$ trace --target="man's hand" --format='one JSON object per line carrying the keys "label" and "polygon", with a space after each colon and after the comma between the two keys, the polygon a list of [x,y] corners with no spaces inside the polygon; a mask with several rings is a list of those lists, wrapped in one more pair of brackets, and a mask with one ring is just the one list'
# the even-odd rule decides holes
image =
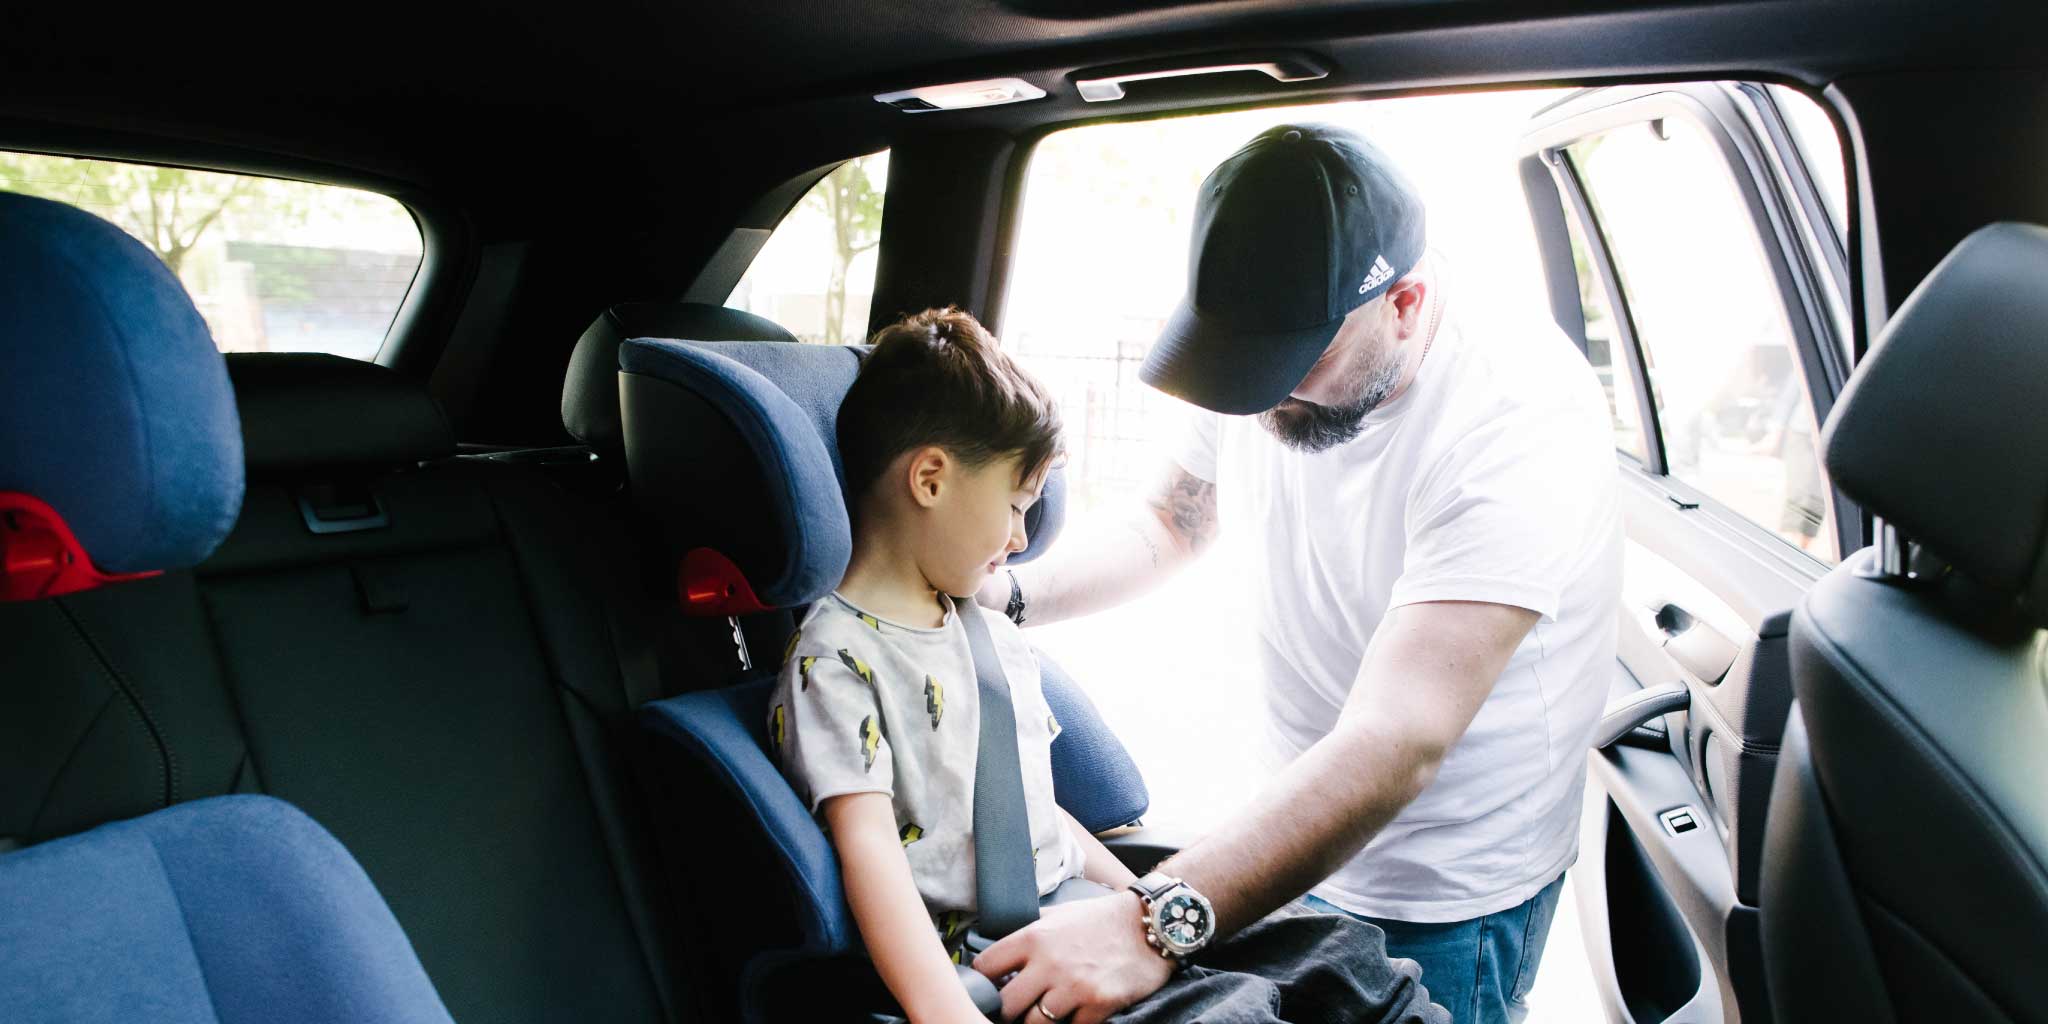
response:
{"label": "man's hand", "polygon": [[[971,966],[995,981],[1015,971],[1015,976],[1002,989],[1002,1018],[1026,1023],[1049,1013],[1078,1024],[1096,1024],[1160,989],[1172,974],[1173,965],[1147,945],[1138,894],[1122,891],[1116,895],[1045,908],[1039,921],[997,942],[976,957]],[[1044,1006],[1043,1015],[1033,1006]]]}

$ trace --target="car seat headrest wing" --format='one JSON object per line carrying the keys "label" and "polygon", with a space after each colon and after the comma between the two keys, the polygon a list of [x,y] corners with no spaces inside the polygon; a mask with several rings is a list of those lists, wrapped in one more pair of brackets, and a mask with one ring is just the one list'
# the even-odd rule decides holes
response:
{"label": "car seat headrest wing", "polygon": [[118,578],[197,564],[223,540],[239,515],[244,485],[240,424],[227,374],[210,332],[183,286],[155,254],[112,224],[69,205],[17,194],[0,194],[0,408],[0,597],[26,599],[90,588]]}
{"label": "car seat headrest wing", "polygon": [[764,341],[797,342],[796,336],[773,322],[744,311],[701,303],[681,302],[635,302],[615,304],[599,315],[581,335],[571,355],[561,398],[562,423],[570,434],[606,459],[623,458],[624,445],[617,374],[620,347],[626,339],[639,337],[684,338],[712,341]]}
{"label": "car seat headrest wing", "polygon": [[[640,509],[661,526],[672,557],[682,564],[684,607],[699,614],[725,615],[808,604],[839,585],[851,554],[851,532],[836,441],[837,411],[860,368],[861,348],[772,342],[710,342],[638,338],[621,346],[619,379],[629,479]],[[1025,520],[1030,546],[1010,561],[1034,558],[1049,546],[1063,521],[1065,482],[1057,468]]]}

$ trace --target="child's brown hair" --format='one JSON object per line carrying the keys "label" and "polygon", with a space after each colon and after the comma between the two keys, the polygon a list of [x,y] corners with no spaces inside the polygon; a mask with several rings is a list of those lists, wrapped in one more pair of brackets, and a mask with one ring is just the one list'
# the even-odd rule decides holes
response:
{"label": "child's brown hair", "polygon": [[1061,449],[1061,425],[1056,404],[1040,384],[1002,352],[993,336],[968,313],[952,307],[926,310],[880,330],[838,412],[837,431],[849,506],[853,509],[893,459],[904,452],[927,445],[939,446],[969,466],[980,466],[1004,456],[1019,455],[1023,480],[1028,480],[1053,461]]}

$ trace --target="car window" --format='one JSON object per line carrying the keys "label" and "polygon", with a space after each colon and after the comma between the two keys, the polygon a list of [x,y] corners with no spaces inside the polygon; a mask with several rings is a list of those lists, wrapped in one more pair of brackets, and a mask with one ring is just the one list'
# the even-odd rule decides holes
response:
{"label": "car window", "polygon": [[1846,244],[1846,168],[1835,126],[1823,109],[1806,94],[1782,85],[1769,85],[1768,92],[1789,127],[1802,162],[1820,194],[1838,238]]}
{"label": "car window", "polygon": [[388,196],[337,186],[163,166],[0,151],[0,191],[30,194],[75,205],[118,225],[156,253],[187,288],[220,349],[227,352],[319,351],[365,360],[376,358],[422,262],[423,242],[417,223],[403,205]]}
{"label": "car window", "polygon": [[754,259],[725,304],[729,307],[754,313],[782,325],[806,342],[837,344],[864,341],[874,284],[890,155],[885,151],[845,162],[821,180],[790,210]]}
{"label": "car window", "polygon": [[1685,116],[1674,115],[1589,136],[1567,147],[1612,260],[1646,364],[1669,473],[1825,563],[1838,560],[1828,490],[1817,455],[1818,430],[1787,311],[1743,197],[1717,146],[1703,127]]}

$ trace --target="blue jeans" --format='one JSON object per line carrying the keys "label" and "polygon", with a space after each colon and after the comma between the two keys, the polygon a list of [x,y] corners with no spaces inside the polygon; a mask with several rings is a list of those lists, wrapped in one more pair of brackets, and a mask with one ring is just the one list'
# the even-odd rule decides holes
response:
{"label": "blue jeans", "polygon": [[1456,1024],[1518,1024],[1527,1014],[1526,998],[1533,984],[1564,881],[1562,874],[1528,901],[1506,910],[1461,922],[1415,923],[1354,915],[1312,895],[1304,898],[1316,910],[1347,915],[1378,926],[1385,932],[1387,955],[1416,960],[1422,967],[1422,981],[1433,1001],[1449,1009]]}

